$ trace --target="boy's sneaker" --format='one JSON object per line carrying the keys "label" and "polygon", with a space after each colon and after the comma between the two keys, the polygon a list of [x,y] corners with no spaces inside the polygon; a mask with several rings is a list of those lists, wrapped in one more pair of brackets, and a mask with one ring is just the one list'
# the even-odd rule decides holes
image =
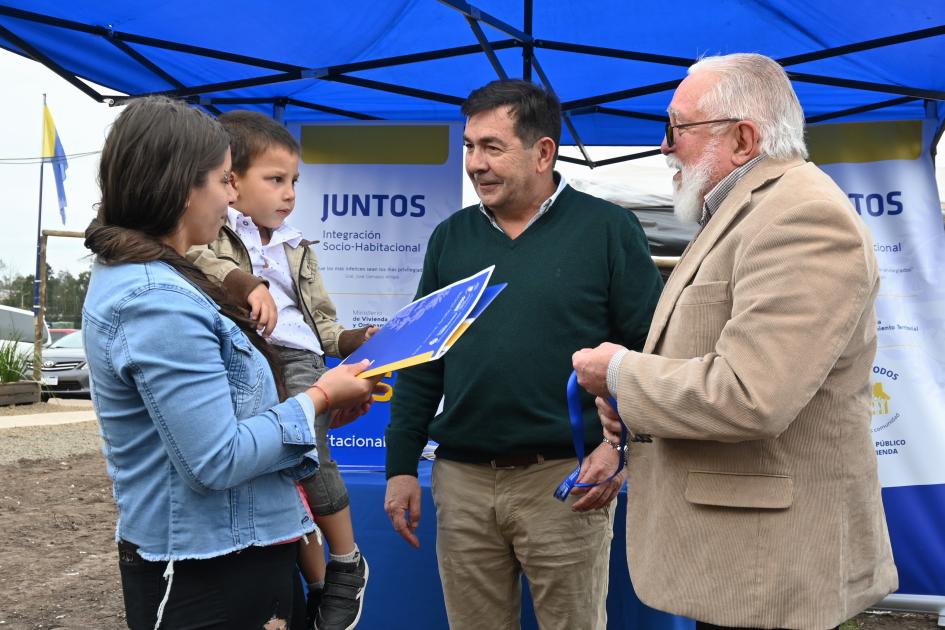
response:
{"label": "boy's sneaker", "polygon": [[321,602],[324,590],[323,588],[315,589],[310,587],[306,602],[306,619],[307,627],[311,630],[318,630],[318,626],[315,624],[317,612]]}
{"label": "boy's sneaker", "polygon": [[326,569],[325,585],[321,602],[316,619],[316,627],[320,630],[351,630],[356,627],[360,617],[364,600],[364,592],[369,574],[367,563],[362,553],[358,563],[344,563],[336,561],[329,562]]}

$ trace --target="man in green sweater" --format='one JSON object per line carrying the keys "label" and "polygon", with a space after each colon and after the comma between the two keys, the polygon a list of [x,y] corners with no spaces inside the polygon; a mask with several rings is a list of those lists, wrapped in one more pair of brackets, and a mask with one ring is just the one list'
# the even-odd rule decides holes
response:
{"label": "man in green sweater", "polygon": [[[449,622],[452,630],[519,628],[521,572],[527,575],[540,627],[602,629],[606,626],[606,598],[614,500],[624,479],[622,474],[607,482],[623,454],[604,441],[592,397],[582,398],[586,458],[579,482],[604,482],[561,504],[552,493],[576,465],[565,394],[573,351],[609,340],[638,350],[643,345],[662,284],[638,221],[626,210],[572,189],[553,169],[562,125],[557,97],[524,80],[501,80],[475,90],[464,104],[466,169],[482,203],[461,210],[439,225],[430,238],[417,295],[422,296],[494,264],[493,281],[509,284],[444,359],[399,373],[387,435],[387,494],[384,505],[396,531],[416,547],[421,493],[417,478],[418,458],[429,436],[438,442],[432,484],[437,517],[437,554]],[[443,412],[435,415],[442,396]]]}

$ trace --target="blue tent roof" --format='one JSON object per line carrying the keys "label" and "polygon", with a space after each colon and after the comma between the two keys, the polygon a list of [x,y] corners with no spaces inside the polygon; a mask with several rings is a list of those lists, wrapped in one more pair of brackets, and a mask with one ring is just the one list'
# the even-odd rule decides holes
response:
{"label": "blue tent roof", "polygon": [[809,121],[935,118],[945,123],[945,3],[909,0],[811,1],[677,0],[673,2],[613,0],[480,0],[473,6],[461,0],[352,0],[329,2],[229,0],[215,3],[180,0],[107,2],[103,1],[15,0],[0,4],[0,45],[46,64],[98,100],[109,98],[78,80],[77,76],[132,96],[162,91],[186,97],[214,112],[249,107],[284,116],[285,121],[372,118],[407,120],[459,120],[459,104],[470,91],[503,73],[550,84],[559,96],[573,129],[564,128],[563,144],[655,145],[662,138],[662,123],[671,92],[693,60],[702,55],[743,51],[761,52],[780,60],[790,73]]}

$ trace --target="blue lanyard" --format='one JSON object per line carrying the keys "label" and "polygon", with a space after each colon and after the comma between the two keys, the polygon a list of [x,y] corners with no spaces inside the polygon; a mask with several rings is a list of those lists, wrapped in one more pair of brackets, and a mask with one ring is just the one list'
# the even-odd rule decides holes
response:
{"label": "blue lanyard", "polygon": [[[621,431],[621,453],[618,466],[615,472],[605,480],[595,483],[577,482],[584,459],[584,435],[583,410],[581,404],[576,372],[572,371],[567,384],[567,399],[574,446],[578,461],[578,465],[557,488],[554,493],[554,497],[564,502],[574,487],[591,487],[606,483],[612,480],[623,470],[625,463],[625,453],[628,441],[628,432],[626,426],[622,424]],[[617,411],[617,402],[612,396],[609,400],[612,407]]]}

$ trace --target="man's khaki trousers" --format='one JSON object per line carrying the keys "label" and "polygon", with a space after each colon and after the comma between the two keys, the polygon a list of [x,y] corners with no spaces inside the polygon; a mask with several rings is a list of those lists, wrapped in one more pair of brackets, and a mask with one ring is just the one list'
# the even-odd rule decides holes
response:
{"label": "man's khaki trousers", "polygon": [[509,469],[495,469],[489,464],[469,464],[440,459],[435,462],[432,477],[432,491],[437,513],[437,556],[449,623],[452,630],[516,630],[520,628],[521,572],[527,576],[539,626],[543,630],[604,630],[606,626],[606,600],[614,505],[593,512],[577,513],[572,511],[573,497],[563,503],[552,497],[556,486],[573,470],[577,460],[556,460]]}

